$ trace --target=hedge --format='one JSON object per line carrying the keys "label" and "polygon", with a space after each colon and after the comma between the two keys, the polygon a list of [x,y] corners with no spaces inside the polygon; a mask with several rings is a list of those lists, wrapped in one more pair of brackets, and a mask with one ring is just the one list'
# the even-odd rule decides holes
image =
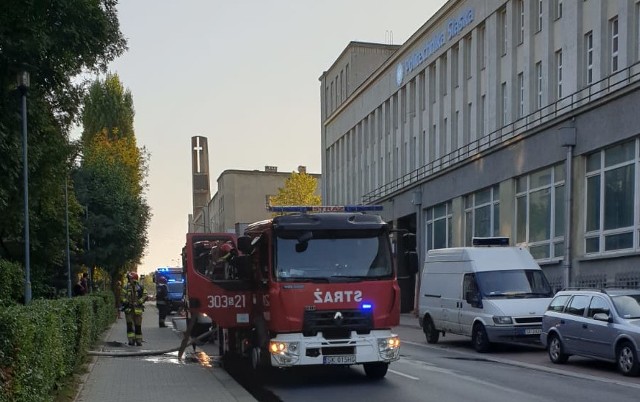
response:
{"label": "hedge", "polygon": [[0,402],[43,401],[51,401],[62,384],[85,361],[89,348],[115,319],[113,312],[114,299],[112,292],[101,292],[91,295],[69,299],[45,300],[35,300],[27,306],[19,305],[0,307]]}
{"label": "hedge", "polygon": [[12,305],[23,301],[24,291],[24,268],[19,264],[10,262],[6,260],[0,259],[0,307]]}

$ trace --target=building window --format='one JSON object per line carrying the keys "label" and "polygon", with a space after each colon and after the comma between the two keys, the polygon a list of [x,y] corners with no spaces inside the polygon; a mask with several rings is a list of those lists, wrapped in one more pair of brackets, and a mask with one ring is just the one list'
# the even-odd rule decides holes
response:
{"label": "building window", "polygon": [[471,119],[472,107],[472,103],[468,103],[467,108],[467,110],[464,116],[463,129],[463,134],[464,138],[462,146],[463,145],[467,145],[470,141],[470,131]]}
{"label": "building window", "polygon": [[348,97],[349,93],[349,64],[346,64],[345,71],[345,97]]}
{"label": "building window", "polygon": [[451,52],[452,56],[452,72],[451,76],[452,80],[452,86],[455,88],[459,86],[458,79],[459,72],[458,69],[459,51],[459,47],[460,46],[456,45],[452,48]]}
{"label": "building window", "polygon": [[565,184],[565,164],[560,164],[520,177],[516,179],[516,244],[527,244],[532,255],[539,260],[558,258],[564,256],[564,226],[565,206],[564,202]]}
{"label": "building window", "polygon": [[343,71],[340,71],[340,81],[339,100],[340,104],[343,100],[344,98],[344,84]]}
{"label": "building window", "polygon": [[465,78],[469,79],[472,76],[471,71],[471,51],[472,39],[471,35],[467,35],[465,38],[464,43],[464,61],[463,59],[464,67],[464,74]]}
{"label": "building window", "polygon": [[636,36],[638,44],[637,54],[637,58],[639,62],[640,60],[640,3],[636,3],[636,32],[637,36]]}
{"label": "building window", "polygon": [[618,71],[619,42],[619,35],[618,18],[616,17],[610,20],[610,24],[611,52],[611,72],[613,73]]}
{"label": "building window", "polygon": [[611,147],[587,156],[586,163],[586,182],[585,253],[590,254],[637,248],[634,244],[634,235],[639,229],[638,219],[635,204],[639,202],[635,189],[637,185],[635,175],[638,163],[637,141],[630,141],[625,143]]}
{"label": "building window", "polygon": [[562,83],[563,77],[562,73],[563,65],[563,57],[562,50],[558,50],[555,54],[556,66],[557,91],[557,99],[561,99],[563,95],[562,94]]}
{"label": "building window", "polygon": [[543,0],[538,0],[537,9],[537,17],[536,28],[536,32],[540,32],[542,30],[543,20]]}
{"label": "building window", "polygon": [[433,104],[436,102],[435,89],[436,85],[436,63],[432,63],[428,70],[429,74],[429,95],[430,103]]}
{"label": "building window", "polygon": [[490,237],[499,236],[499,186],[493,186],[493,187],[465,196],[465,246],[472,246],[472,237]]}
{"label": "building window", "polygon": [[501,49],[502,55],[506,55],[508,47],[508,34],[507,15],[506,8],[504,8],[499,11],[499,20],[498,22],[501,29],[500,33],[501,39],[500,44],[501,42]]}
{"label": "building window", "polygon": [[540,109],[541,107],[542,109],[543,91],[543,77],[542,66],[541,62],[537,62],[535,67],[536,73],[536,108]]}
{"label": "building window", "polygon": [[446,202],[430,208],[426,209],[426,237],[425,235],[426,243],[425,250],[437,249],[442,248],[447,248],[452,246],[452,221],[451,202]]}
{"label": "building window", "polygon": [[458,139],[459,138],[458,134],[459,126],[459,111],[457,110],[456,109],[454,117],[452,118],[451,127],[451,151],[452,151],[459,148]]}
{"label": "building window", "polygon": [[330,110],[330,97],[329,86],[325,87],[325,101],[326,113],[329,114]]}
{"label": "building window", "polygon": [[419,74],[418,85],[418,90],[419,106],[420,110],[424,111],[426,107],[426,75],[424,71],[423,71]]}
{"label": "building window", "polygon": [[586,72],[585,74],[586,84],[589,85],[593,83],[593,32],[589,31],[585,36],[585,60]]}
{"label": "building window", "polygon": [[521,44],[523,43],[525,34],[525,0],[519,0],[517,4],[518,4],[519,19],[518,24],[519,24],[518,37],[518,43]]}
{"label": "building window", "polygon": [[330,88],[330,110],[333,111],[335,103],[334,98],[334,83],[332,80]]}
{"label": "building window", "polygon": [[446,96],[448,87],[447,82],[447,55],[445,54],[441,56],[440,77],[440,84],[441,94]]}
{"label": "building window", "polygon": [[555,0],[555,19],[559,19],[562,18],[563,10],[563,1],[561,0]]}
{"label": "building window", "polygon": [[518,74],[518,79],[517,77],[518,83],[518,117],[520,118],[524,116],[524,76],[522,72]]}
{"label": "building window", "polygon": [[501,85],[501,97],[502,101],[501,103],[502,119],[501,123],[502,125],[506,125],[508,121],[508,100],[507,85],[504,81]]}
{"label": "building window", "polygon": [[483,22],[478,29],[478,57],[479,63],[482,69],[486,68],[485,51],[486,43],[486,27]]}
{"label": "building window", "polygon": [[484,136],[486,131],[485,128],[485,124],[486,102],[486,95],[483,94],[481,97],[480,107],[479,114],[479,120],[478,124],[479,132],[480,136]]}

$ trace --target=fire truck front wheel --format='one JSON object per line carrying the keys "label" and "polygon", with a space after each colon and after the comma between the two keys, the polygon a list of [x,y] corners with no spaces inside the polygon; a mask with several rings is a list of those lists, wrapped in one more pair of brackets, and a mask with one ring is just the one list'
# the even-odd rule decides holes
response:
{"label": "fire truck front wheel", "polygon": [[370,363],[363,363],[365,373],[368,378],[375,380],[382,379],[386,374],[388,369],[389,363],[379,362],[374,362]]}
{"label": "fire truck front wheel", "polygon": [[269,352],[255,345],[251,350],[250,355],[251,363],[251,367],[254,372],[259,373],[267,372],[271,367]]}

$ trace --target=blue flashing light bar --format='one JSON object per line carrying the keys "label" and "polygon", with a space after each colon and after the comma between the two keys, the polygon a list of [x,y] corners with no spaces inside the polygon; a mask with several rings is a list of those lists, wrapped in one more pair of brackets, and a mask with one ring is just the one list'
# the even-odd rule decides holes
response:
{"label": "blue flashing light bar", "polygon": [[292,212],[310,213],[327,212],[363,212],[382,211],[383,207],[380,205],[344,205],[340,206],[268,206],[268,211],[273,212],[289,213]]}
{"label": "blue flashing light bar", "polygon": [[371,303],[364,303],[361,305],[361,309],[364,310],[371,310],[373,307]]}

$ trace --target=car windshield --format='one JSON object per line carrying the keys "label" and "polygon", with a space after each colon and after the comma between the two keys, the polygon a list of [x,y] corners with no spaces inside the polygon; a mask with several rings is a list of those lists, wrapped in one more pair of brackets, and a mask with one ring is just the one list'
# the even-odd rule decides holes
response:
{"label": "car windshield", "polygon": [[619,295],[611,297],[614,305],[619,316],[626,319],[636,319],[640,318],[640,294],[634,294],[632,295]]}
{"label": "car windshield", "polygon": [[553,293],[542,271],[538,270],[501,270],[497,271],[491,271],[479,272],[476,274],[478,285],[483,296],[488,298],[525,297],[552,297]]}
{"label": "car windshield", "polygon": [[392,277],[393,272],[389,241],[387,234],[376,232],[359,232],[346,235],[342,233],[337,234],[332,232],[312,231],[294,236],[288,233],[278,236],[276,244],[276,278],[281,281],[295,281],[304,280],[337,282],[341,281],[364,280],[375,280]]}

